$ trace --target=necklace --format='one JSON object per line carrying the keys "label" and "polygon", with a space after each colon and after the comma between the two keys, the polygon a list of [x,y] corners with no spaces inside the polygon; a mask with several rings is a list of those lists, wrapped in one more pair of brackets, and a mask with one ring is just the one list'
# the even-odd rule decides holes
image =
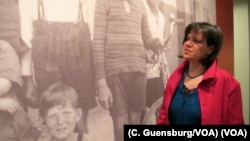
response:
{"label": "necklace", "polygon": [[187,69],[186,73],[188,77],[192,79],[202,75],[205,71],[205,70],[200,73],[200,74],[193,76],[192,77],[189,73],[189,69]]}

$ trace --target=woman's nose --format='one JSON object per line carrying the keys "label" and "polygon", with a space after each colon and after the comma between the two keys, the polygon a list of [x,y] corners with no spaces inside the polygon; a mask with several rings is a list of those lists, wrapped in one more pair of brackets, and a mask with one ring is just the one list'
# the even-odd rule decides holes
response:
{"label": "woman's nose", "polygon": [[187,40],[184,42],[184,46],[191,47],[192,45],[192,41],[191,40]]}

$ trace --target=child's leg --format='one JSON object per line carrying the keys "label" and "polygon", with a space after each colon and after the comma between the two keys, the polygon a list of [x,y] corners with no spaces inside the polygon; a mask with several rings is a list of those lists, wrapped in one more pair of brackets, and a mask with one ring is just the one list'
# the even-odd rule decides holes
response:
{"label": "child's leg", "polygon": [[83,110],[83,112],[82,116],[80,120],[77,124],[76,130],[78,134],[78,141],[82,141],[84,136],[82,135],[86,134],[84,135],[88,134],[88,126],[87,122],[88,114],[88,110]]}
{"label": "child's leg", "polygon": [[141,123],[141,119],[143,111],[139,111],[131,110],[127,113],[129,113],[128,116],[129,114],[128,119],[129,117],[129,123],[132,124],[140,124]]}
{"label": "child's leg", "polygon": [[124,124],[128,124],[129,123],[128,120],[128,114],[126,111],[125,113],[117,115],[112,115],[113,124],[114,130],[114,141],[123,141],[124,139],[124,135],[123,128]]}
{"label": "child's leg", "polygon": [[112,118],[113,124],[114,137],[114,141],[123,141],[123,128],[124,124],[128,124],[129,123],[128,118],[127,107],[126,96],[126,87],[122,84],[123,80],[121,78],[122,75],[116,75],[111,77],[110,76],[107,80],[109,81],[107,81],[112,93],[113,99],[113,105],[110,109],[110,114]]}
{"label": "child's leg", "polygon": [[141,120],[141,116],[142,112],[145,108],[145,91],[146,79],[146,75],[141,73],[126,73],[114,76],[108,78],[108,84],[112,92],[114,103],[113,102],[113,107],[110,108],[110,112],[113,120],[114,129],[115,141],[123,141],[124,136],[122,135],[124,134],[123,127],[126,124],[139,124]]}
{"label": "child's leg", "polygon": [[130,77],[130,83],[132,83],[130,87],[129,86],[128,97],[128,101],[127,99],[128,105],[128,113],[129,123],[132,124],[140,124],[143,118],[147,111],[146,102],[146,75],[142,73],[132,73]]}

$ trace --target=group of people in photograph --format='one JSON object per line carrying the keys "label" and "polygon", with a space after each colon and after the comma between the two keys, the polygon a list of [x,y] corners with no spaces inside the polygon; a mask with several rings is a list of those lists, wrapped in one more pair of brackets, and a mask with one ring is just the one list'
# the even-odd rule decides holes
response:
{"label": "group of people in photograph", "polygon": [[99,105],[109,111],[113,123],[114,141],[123,141],[124,135],[123,128],[124,124],[140,124],[147,110],[155,100],[164,96],[163,104],[157,124],[244,124],[243,117],[240,84],[233,76],[217,67],[217,57],[223,44],[223,37],[219,27],[205,22],[197,22],[189,24],[186,29],[183,41],[183,51],[181,56],[185,61],[175,70],[166,85],[162,80],[160,65],[162,60],[161,52],[167,42],[165,27],[166,20],[160,9],[160,5],[163,0],[7,0],[0,0],[0,111],[0,140],[9,141],[43,141],[40,136],[41,131],[34,127],[27,113],[30,107],[38,109],[42,123],[46,128],[49,134],[47,141],[89,141],[89,135],[88,121],[89,111]]}

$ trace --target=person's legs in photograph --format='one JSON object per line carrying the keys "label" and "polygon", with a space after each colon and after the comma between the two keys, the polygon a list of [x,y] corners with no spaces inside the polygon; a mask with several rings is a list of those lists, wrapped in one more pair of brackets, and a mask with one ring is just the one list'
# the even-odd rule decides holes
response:
{"label": "person's legs in photograph", "polygon": [[79,105],[82,110],[82,114],[81,118],[78,122],[75,130],[78,134],[78,140],[80,140],[82,141],[82,137],[84,141],[88,141],[89,136],[88,122],[87,124],[88,120],[89,110],[93,108],[98,105],[97,104],[95,98],[95,89],[92,77],[93,77],[93,75],[89,73],[86,73],[84,69],[80,67],[81,68],[72,69],[72,67],[68,67],[66,68],[71,68],[64,71],[63,76],[64,76],[62,80],[67,84],[75,89],[78,94],[79,100]]}
{"label": "person's legs in photograph", "polygon": [[123,141],[123,128],[124,124],[128,124],[129,123],[127,109],[126,96],[126,92],[125,88],[122,83],[122,81],[119,76],[121,75],[114,75],[116,76],[112,76],[108,77],[107,81],[112,93],[113,97],[113,107],[110,108],[110,113],[113,123],[114,137],[114,141]]}
{"label": "person's legs in photograph", "polygon": [[145,107],[145,92],[146,78],[145,74],[139,73],[123,73],[125,74],[116,75],[108,78],[108,83],[113,95],[114,102],[113,107],[110,108],[110,113],[113,121],[114,131],[114,137],[115,137],[114,141],[123,141],[124,136],[124,132],[123,129],[125,124],[140,124],[141,118],[142,113]]}
{"label": "person's legs in photograph", "polygon": [[129,122],[131,124],[141,124],[141,120],[143,116],[143,114],[146,108],[146,74],[140,73],[134,73],[131,77],[130,83],[133,82],[130,86],[130,88],[128,92],[128,104]]}
{"label": "person's legs in photograph", "polygon": [[76,125],[76,129],[75,130],[78,134],[78,141],[82,141],[83,138],[85,140],[83,141],[88,141],[88,131],[89,133],[88,128],[87,120],[88,116],[88,110],[84,110],[82,113],[82,116]]}

